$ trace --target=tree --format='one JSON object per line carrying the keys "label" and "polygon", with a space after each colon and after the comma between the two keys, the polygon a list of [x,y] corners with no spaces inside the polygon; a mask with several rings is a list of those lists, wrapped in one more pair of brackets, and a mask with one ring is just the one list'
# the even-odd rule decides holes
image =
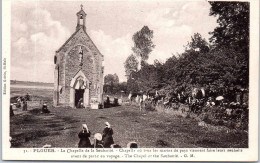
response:
{"label": "tree", "polygon": [[113,75],[114,79],[114,84],[119,84],[119,78],[117,74],[116,73]]}
{"label": "tree", "polygon": [[[211,6],[210,15],[214,16],[218,16],[217,22],[219,23],[219,27],[216,27],[212,33],[211,31],[212,36],[210,40],[215,46],[215,48],[223,49],[223,47],[226,49],[231,49],[237,52],[235,56],[234,56],[239,63],[241,65],[237,71],[239,71],[237,78],[240,82],[240,84],[247,87],[249,83],[249,44],[249,3],[247,2],[209,2]],[[226,54],[229,55],[231,54]]]}
{"label": "tree", "polygon": [[203,38],[202,37],[199,33],[194,33],[194,34],[191,38],[191,42],[187,42],[189,43],[186,45],[186,51],[191,51],[189,50],[193,51],[202,52],[204,53],[209,51],[209,45],[205,39]]}
{"label": "tree", "polygon": [[118,91],[118,92],[122,93],[122,90],[125,94],[127,91],[127,82],[121,82],[120,84],[119,82]]}
{"label": "tree", "polygon": [[209,33],[213,35],[210,39],[210,42],[214,43],[217,47],[225,46],[231,48],[235,49],[234,50],[248,53],[249,51],[249,3],[247,2],[209,2],[211,6],[210,12],[210,16],[218,16],[218,17],[217,21],[219,25],[220,26],[215,28],[213,32]]}
{"label": "tree", "polygon": [[134,42],[134,47],[132,49],[136,56],[140,57],[141,62],[141,66],[142,66],[144,62],[148,60],[149,56],[149,55],[152,51],[152,50],[155,46],[152,41],[153,35],[153,31],[151,30],[146,26],[144,26],[141,30],[135,33],[132,38]]}
{"label": "tree", "polygon": [[141,91],[145,92],[150,90],[156,88],[160,87],[160,75],[162,75],[158,73],[160,69],[154,66],[155,65],[144,64],[142,68],[138,73],[138,84],[140,91]]}
{"label": "tree", "polygon": [[138,61],[136,57],[132,54],[126,59],[126,61],[124,63],[125,71],[127,76],[128,74],[128,76],[134,71],[135,73],[138,69]]}
{"label": "tree", "polygon": [[104,79],[104,84],[107,85],[111,85],[118,84],[119,83],[119,79],[117,75],[118,74],[107,74]]}
{"label": "tree", "polygon": [[119,79],[117,75],[118,74],[107,74],[104,78],[104,92],[107,93],[115,93],[116,91],[116,89],[119,83]]}

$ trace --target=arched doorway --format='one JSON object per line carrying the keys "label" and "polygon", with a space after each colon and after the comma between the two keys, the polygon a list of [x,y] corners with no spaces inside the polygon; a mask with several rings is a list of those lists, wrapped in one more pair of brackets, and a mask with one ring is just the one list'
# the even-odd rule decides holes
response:
{"label": "arched doorway", "polygon": [[89,81],[85,76],[84,74],[81,70],[72,78],[70,86],[70,106],[73,107],[87,107],[91,104],[89,102],[90,97],[89,84],[90,83]]}

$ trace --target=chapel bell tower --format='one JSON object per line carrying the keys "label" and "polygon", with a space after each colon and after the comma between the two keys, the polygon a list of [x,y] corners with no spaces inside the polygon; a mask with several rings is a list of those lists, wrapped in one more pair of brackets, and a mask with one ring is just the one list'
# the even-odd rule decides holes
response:
{"label": "chapel bell tower", "polygon": [[76,16],[77,14],[77,23],[76,30],[81,29],[79,28],[83,27],[83,29],[86,33],[86,25],[85,27],[86,15],[88,15],[84,12],[83,7],[83,5],[81,5],[81,10],[78,12],[77,12]]}

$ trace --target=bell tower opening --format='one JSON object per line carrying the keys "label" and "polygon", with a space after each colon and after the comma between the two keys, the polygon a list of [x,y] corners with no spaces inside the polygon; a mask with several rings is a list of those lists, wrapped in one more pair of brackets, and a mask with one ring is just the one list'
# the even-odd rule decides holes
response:
{"label": "bell tower opening", "polygon": [[76,30],[81,29],[79,28],[83,28],[84,31],[86,31],[85,21],[86,19],[86,15],[88,15],[84,12],[83,7],[83,6],[81,3],[81,10],[78,12],[77,12],[76,16],[77,14],[77,23]]}

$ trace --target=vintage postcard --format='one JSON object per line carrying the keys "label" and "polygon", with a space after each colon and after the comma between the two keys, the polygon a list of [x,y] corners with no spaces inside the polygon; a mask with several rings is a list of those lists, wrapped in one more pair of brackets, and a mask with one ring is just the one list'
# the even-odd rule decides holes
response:
{"label": "vintage postcard", "polygon": [[80,161],[258,161],[258,125],[259,39],[259,0],[237,1],[159,1],[73,1],[47,0],[33,1],[3,0],[2,15],[2,140],[3,160],[57,160]]}

